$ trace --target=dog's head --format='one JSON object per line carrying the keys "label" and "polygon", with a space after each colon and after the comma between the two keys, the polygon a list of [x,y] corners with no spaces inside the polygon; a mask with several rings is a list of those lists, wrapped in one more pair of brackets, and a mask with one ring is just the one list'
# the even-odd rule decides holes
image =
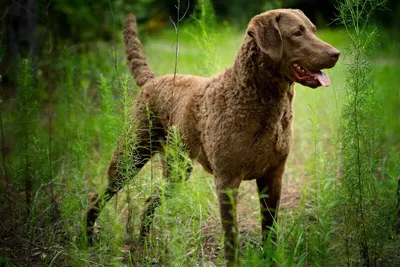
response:
{"label": "dog's head", "polygon": [[320,86],[330,86],[330,81],[327,75],[321,71],[322,69],[331,68],[335,65],[339,58],[340,52],[332,46],[321,40],[315,35],[316,29],[315,25],[306,17],[302,11],[293,9],[278,9],[265,12],[252,18],[247,29],[247,34],[254,39],[261,51],[266,55],[266,59],[276,62],[282,75],[291,81],[313,88]]}

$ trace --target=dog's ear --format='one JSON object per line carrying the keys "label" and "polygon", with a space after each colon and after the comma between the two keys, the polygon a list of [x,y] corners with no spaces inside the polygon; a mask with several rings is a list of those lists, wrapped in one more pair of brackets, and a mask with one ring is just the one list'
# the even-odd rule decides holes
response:
{"label": "dog's ear", "polygon": [[247,34],[255,40],[257,44],[263,52],[267,54],[272,59],[275,61],[279,61],[282,59],[283,51],[283,43],[281,34],[278,25],[281,16],[278,12],[274,12],[269,14],[258,15],[251,20],[247,29]]}

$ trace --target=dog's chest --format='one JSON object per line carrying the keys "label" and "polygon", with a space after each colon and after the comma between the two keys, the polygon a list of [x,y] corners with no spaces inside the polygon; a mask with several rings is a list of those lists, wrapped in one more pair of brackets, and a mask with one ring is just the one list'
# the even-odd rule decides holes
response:
{"label": "dog's chest", "polygon": [[269,118],[261,118],[261,120],[258,124],[256,129],[253,132],[253,142],[251,147],[260,158],[266,157],[269,155],[278,156],[283,155],[287,155],[290,149],[292,132],[291,130],[292,120],[292,111],[290,106],[286,106],[279,111],[275,114],[269,114]]}
{"label": "dog's chest", "polygon": [[241,154],[241,168],[243,172],[243,179],[255,179],[263,174],[270,168],[278,165],[285,161],[289,154],[291,148],[292,138],[292,123],[293,115],[291,103],[288,101],[277,105],[275,109],[266,109],[258,114],[254,114],[241,121],[241,129],[236,130],[242,132],[240,135],[248,137],[243,139],[243,143],[239,145],[240,149],[236,152]]}
{"label": "dog's chest", "polygon": [[291,145],[292,103],[292,95],[287,94],[278,99],[267,99],[271,101],[260,102],[260,98],[250,101],[244,101],[237,97],[233,98],[236,102],[222,105],[211,105],[208,107],[204,106],[204,111],[199,114],[212,114],[202,116],[201,123],[199,129],[201,146],[204,150],[204,154],[208,160],[212,170],[218,173],[227,173],[235,176],[239,175],[244,179],[255,179],[259,176],[264,174],[267,169],[285,161],[289,153]]}
{"label": "dog's chest", "polygon": [[224,173],[234,173],[241,176],[243,180],[249,180],[258,178],[265,174],[268,169],[284,162],[289,154],[291,146],[291,127],[292,115],[291,106],[273,114],[254,114],[251,116],[237,116],[236,122],[231,124],[220,124],[219,127],[225,128],[220,133],[219,138],[213,142],[208,151],[213,151],[211,155],[211,165],[213,169],[220,169]]}
{"label": "dog's chest", "polygon": [[276,121],[268,122],[264,125],[261,122],[260,128],[253,133],[254,142],[251,147],[261,152],[268,153],[286,153],[289,147],[291,138],[291,132],[290,128],[291,122],[291,118],[286,117],[276,118]]}

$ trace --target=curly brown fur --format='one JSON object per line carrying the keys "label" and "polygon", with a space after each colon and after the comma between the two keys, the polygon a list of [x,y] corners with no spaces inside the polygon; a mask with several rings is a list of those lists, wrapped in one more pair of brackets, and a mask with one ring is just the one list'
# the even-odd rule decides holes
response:
{"label": "curly brown fur", "polygon": [[150,80],[155,79],[155,74],[151,70],[147,63],[146,58],[143,53],[142,48],[141,42],[137,37],[137,31],[136,20],[133,14],[130,14],[124,26],[123,34],[124,38],[125,47],[125,51],[127,58],[128,69],[130,70],[132,74],[135,78],[138,85],[142,86]]}
{"label": "curly brown fur", "polygon": [[[191,157],[199,161],[206,170],[214,175],[220,208],[222,226],[225,238],[225,255],[228,266],[235,266],[238,261],[238,252],[237,227],[235,211],[237,191],[242,180],[256,179],[260,198],[263,238],[267,236],[269,229],[276,220],[281,191],[281,183],[286,161],[291,148],[294,88],[294,81],[313,88],[323,85],[329,85],[329,78],[319,70],[335,66],[340,52],[315,36],[315,27],[300,10],[280,9],[266,12],[256,16],[250,21],[245,37],[232,66],[221,73],[209,78],[187,75],[169,75],[156,78],[148,66],[136,33],[136,25],[134,16],[130,15],[124,26],[124,37],[128,65],[137,83],[142,89],[137,99],[136,108],[136,119],[139,126],[137,134],[141,143],[141,151],[137,152],[144,159],[140,162],[144,164],[151,156],[148,150],[148,124],[146,107],[150,107],[153,115],[151,124],[158,130],[152,135],[152,143],[159,144],[165,141],[166,130],[172,125],[178,125]],[[100,207],[98,203],[111,198],[114,193],[120,189],[113,187],[116,181],[123,179],[113,167],[118,154],[116,153],[110,165],[110,185],[105,194],[94,202],[88,214],[88,232],[91,232]],[[146,203],[145,216],[152,217],[160,201],[154,194]],[[146,224],[142,229],[144,236],[149,228]],[[162,152],[162,146],[158,145],[155,150]]]}

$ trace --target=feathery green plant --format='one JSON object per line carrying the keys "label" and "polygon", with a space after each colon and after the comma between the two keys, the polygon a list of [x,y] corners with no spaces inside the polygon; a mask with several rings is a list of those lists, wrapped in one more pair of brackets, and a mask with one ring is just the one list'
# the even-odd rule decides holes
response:
{"label": "feathery green plant", "polygon": [[312,263],[321,266],[329,266],[332,262],[332,254],[330,253],[332,249],[332,239],[334,220],[332,214],[333,209],[336,203],[334,199],[335,193],[332,189],[335,181],[335,162],[332,158],[324,149],[320,134],[320,127],[324,123],[318,115],[319,113],[315,106],[310,105],[310,116],[312,140],[312,157],[310,174],[313,176],[305,189],[303,196],[306,200],[306,215],[304,218],[306,221],[305,237],[307,254],[306,263]]}
{"label": "feathery green plant", "polygon": [[[1,168],[3,172],[5,185],[4,183],[4,196],[2,196],[1,202],[6,204],[8,207],[8,211],[12,226],[14,223],[14,218],[11,204],[12,198],[13,193],[11,189],[11,181],[8,172],[8,167],[6,162],[5,143],[4,128],[3,119],[4,121],[3,114],[3,101],[4,100],[0,99],[0,130],[1,152],[2,155],[1,160]],[[0,76],[0,83],[1,81],[1,74]]]}
{"label": "feathery green plant", "polygon": [[[25,195],[25,204],[26,212],[24,215],[24,220],[26,228],[26,237],[32,238],[41,234],[43,242],[48,245],[55,241],[56,237],[52,234],[50,225],[55,218],[52,216],[53,208],[51,204],[51,196],[48,190],[52,184],[49,180],[50,176],[48,165],[48,143],[46,140],[47,134],[40,124],[39,115],[40,109],[40,90],[37,81],[33,75],[33,66],[30,59],[23,59],[19,65],[19,70],[17,74],[17,81],[18,93],[15,100],[15,111],[14,123],[15,129],[14,162],[13,166],[14,172],[14,179],[13,184],[18,188],[22,188]],[[49,253],[46,248],[42,248],[42,253]],[[12,216],[18,216],[15,212]],[[18,212],[20,209],[14,209]]]}
{"label": "feathery green plant", "polygon": [[54,105],[53,111],[56,115],[53,124],[53,134],[54,138],[53,142],[54,146],[53,151],[54,158],[62,158],[54,168],[56,169],[59,167],[69,169],[71,163],[69,160],[70,152],[70,141],[76,138],[75,132],[76,128],[76,117],[74,115],[78,105],[77,100],[81,98],[77,94],[77,75],[76,59],[72,52],[65,48],[62,53],[61,59],[58,63],[58,67],[61,75],[58,81],[59,86],[59,90],[57,90],[53,93]]}
{"label": "feathery green plant", "polygon": [[340,177],[339,208],[339,217],[343,222],[343,227],[346,250],[347,264],[351,265],[360,262],[365,266],[370,266],[375,264],[382,254],[382,250],[390,232],[387,224],[388,216],[382,212],[385,208],[386,196],[379,195],[379,185],[377,171],[377,160],[379,156],[377,144],[380,138],[377,128],[378,122],[377,112],[380,108],[373,94],[375,87],[371,77],[371,52],[378,32],[376,27],[372,24],[372,15],[375,10],[384,6],[385,0],[360,1],[356,0],[344,0],[339,3],[339,20],[343,24],[350,39],[351,47],[348,52],[350,59],[347,78],[345,103],[342,108],[341,123],[341,133],[340,140],[342,144],[342,173]]}
{"label": "feathery green plant", "polygon": [[115,145],[115,141],[117,138],[118,130],[121,122],[119,120],[117,115],[117,111],[116,102],[113,96],[113,87],[108,80],[104,75],[100,75],[99,82],[100,104],[100,113],[98,123],[98,130],[100,134],[99,138],[99,142],[101,146],[101,150],[104,156],[101,164],[107,165],[113,148]]}
{"label": "feathery green plant", "polygon": [[[133,100],[132,96],[133,82],[133,78],[129,75],[124,75],[120,77],[119,83],[122,89],[123,120],[122,123],[122,139],[118,149],[123,154],[118,163],[119,172],[122,176],[127,177],[126,182],[129,185],[125,188],[126,196],[126,204],[128,208],[128,217],[126,227],[129,243],[132,244],[134,239],[135,229],[134,225],[135,219],[135,212],[133,212],[133,207],[131,201],[131,192],[129,184],[137,173],[136,165],[139,163],[140,159],[136,153],[136,150],[138,146],[136,134],[136,124],[133,119]],[[136,188],[140,193],[141,190],[141,183],[139,179],[134,183]]]}
{"label": "feathery green plant", "polygon": [[17,126],[16,129],[16,146],[14,172],[15,172],[15,182],[20,183],[24,183],[25,197],[27,212],[27,216],[30,213],[32,201],[32,195],[35,190],[34,185],[34,161],[32,148],[33,148],[35,141],[35,133],[37,118],[36,119],[37,105],[37,91],[35,87],[35,80],[33,76],[33,66],[31,60],[25,59],[20,62],[17,78],[18,94],[16,98],[16,110],[15,121]]}
{"label": "feathery green plant", "polygon": [[173,183],[184,181],[188,178],[188,169],[192,169],[192,160],[189,158],[188,151],[185,145],[184,145],[182,137],[178,127],[176,126],[171,126],[168,131],[167,138],[167,144],[165,150],[165,159],[168,170],[169,180]]}
{"label": "feathery green plant", "polygon": [[192,249],[192,253],[198,253],[198,248],[197,244],[191,243],[193,239],[198,238],[192,231],[193,227],[197,227],[197,223],[192,219],[196,216],[196,212],[190,211],[185,211],[186,208],[190,209],[189,200],[185,197],[187,188],[185,185],[189,175],[188,170],[192,170],[192,162],[188,155],[188,151],[183,142],[183,138],[179,129],[177,126],[172,126],[168,129],[167,140],[164,150],[163,160],[165,161],[164,167],[165,169],[166,181],[161,184],[161,206],[156,217],[159,220],[155,226],[165,224],[166,228],[163,229],[162,235],[164,238],[161,249],[164,247],[171,255],[165,255],[161,258],[163,262],[173,265],[178,265],[183,263],[190,264],[190,260],[185,259],[185,254]]}
{"label": "feathery green plant", "polygon": [[[202,56],[203,60],[199,66],[202,75],[210,75],[221,68],[221,63],[220,59],[216,50],[217,42],[219,33],[217,31],[217,23],[214,9],[210,0],[202,0],[197,3],[195,15],[192,18],[194,22],[191,30],[190,31],[200,46],[200,51],[202,52]],[[201,33],[199,36],[199,31]]]}

